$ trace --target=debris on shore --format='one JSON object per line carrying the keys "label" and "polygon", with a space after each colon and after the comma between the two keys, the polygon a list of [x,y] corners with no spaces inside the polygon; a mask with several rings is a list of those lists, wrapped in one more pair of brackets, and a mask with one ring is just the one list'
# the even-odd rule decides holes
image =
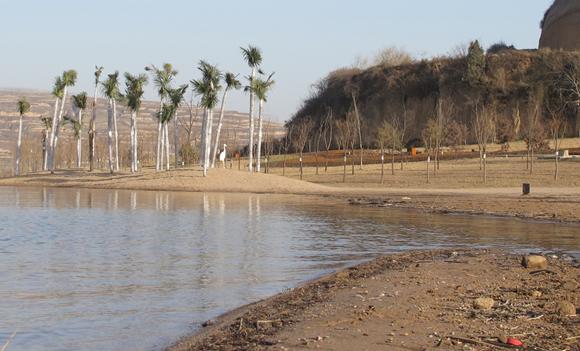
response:
{"label": "debris on shore", "polygon": [[529,274],[539,267],[524,267],[522,257],[495,250],[437,250],[389,255],[358,266],[352,267],[252,305],[247,306],[223,316],[194,336],[186,338],[168,350],[174,351],[195,350],[356,350],[487,350],[510,349],[545,350],[579,350],[580,344],[577,307],[580,303],[580,270],[577,262],[556,257],[544,257],[551,273]]}

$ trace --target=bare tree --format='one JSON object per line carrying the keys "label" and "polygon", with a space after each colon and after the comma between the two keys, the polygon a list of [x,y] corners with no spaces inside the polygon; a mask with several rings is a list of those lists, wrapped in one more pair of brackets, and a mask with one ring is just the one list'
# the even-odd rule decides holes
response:
{"label": "bare tree", "polygon": [[284,150],[283,161],[283,176],[285,176],[286,171],[287,155],[293,143],[292,139],[294,128],[294,124],[290,124],[286,126],[286,135],[283,140],[283,145],[282,145]]}
{"label": "bare tree", "polygon": [[[351,152],[351,164],[352,168],[351,171],[352,175],[355,175],[355,145],[357,140],[358,128],[359,121],[355,112],[351,111],[346,115],[346,124],[347,128],[346,129],[348,138],[347,143],[350,148]],[[362,167],[362,147],[361,149],[361,169]]]}
{"label": "bare tree", "polygon": [[454,105],[450,99],[439,97],[436,107],[436,115],[435,119],[436,125],[434,133],[435,141],[435,159],[436,169],[435,174],[436,176],[440,168],[440,160],[441,150],[442,144],[446,138],[446,135],[448,131],[448,121],[449,121],[454,109]]}
{"label": "bare tree", "polygon": [[[363,170],[363,152],[364,152],[363,148],[362,135],[361,124],[361,120],[358,108],[357,100],[357,96],[358,92],[354,89],[351,89],[351,95],[353,103],[354,112],[356,119],[355,118],[356,126],[356,132],[358,136],[360,155],[360,169]],[[352,146],[353,154],[353,161],[354,159],[354,144],[355,140],[353,140],[353,148]],[[354,173],[354,167],[353,169],[353,175]]]}
{"label": "bare tree", "polygon": [[351,124],[346,120],[335,120],[335,128],[337,132],[336,135],[336,141],[338,145],[339,149],[343,149],[343,183],[346,182],[346,171],[347,157],[349,142],[352,138],[351,137],[352,134],[351,129]]}
{"label": "bare tree", "polygon": [[382,49],[377,55],[374,60],[374,65],[381,65],[387,67],[392,67],[410,64],[414,63],[414,59],[412,55],[403,49],[393,46]]}
{"label": "bare tree", "polygon": [[534,92],[530,96],[530,100],[524,139],[527,145],[527,160],[526,165],[529,170],[530,174],[533,174],[534,168],[534,155],[535,151],[541,148],[545,138],[545,131],[541,123],[541,119],[543,108],[544,92],[542,87],[537,87]]}
{"label": "bare tree", "polygon": [[325,168],[325,174],[328,169],[328,161],[330,149],[332,145],[333,137],[333,126],[334,128],[333,112],[331,108],[328,108],[326,116],[324,120],[324,126],[322,136],[324,144],[326,149]]}
{"label": "bare tree", "polygon": [[429,166],[434,147],[435,141],[434,143],[437,126],[435,119],[429,119],[426,124],[426,125],[422,131],[422,137],[427,153],[428,160],[427,165],[427,182],[429,185],[430,179]]}
{"label": "bare tree", "polygon": [[566,128],[566,121],[561,112],[557,110],[553,111],[549,109],[550,117],[548,122],[555,152],[554,180],[557,180],[559,175],[559,168],[560,148],[561,140],[564,136]]}
{"label": "bare tree", "polygon": [[448,131],[446,134],[446,144],[450,146],[454,153],[455,159],[457,159],[458,153],[461,147],[465,145],[467,140],[469,131],[466,125],[462,123],[455,120],[452,120],[448,125]]}
{"label": "bare tree", "polygon": [[296,149],[299,153],[300,171],[300,179],[303,180],[303,152],[306,144],[308,140],[314,123],[310,118],[305,118],[299,122],[296,126],[294,141],[294,145]]}
{"label": "bare tree", "polygon": [[577,110],[576,114],[577,116],[576,130],[575,132],[580,138],[580,114],[578,110],[580,106],[580,70],[577,64],[569,64],[564,71],[562,80],[563,84],[562,91],[566,99],[568,104],[573,105]]}
{"label": "bare tree", "polygon": [[378,133],[379,137],[379,141],[382,145],[381,144],[382,149],[388,145],[390,149],[391,157],[391,167],[392,175],[396,174],[395,173],[395,151],[400,150],[401,138],[401,133],[398,125],[400,120],[395,113],[390,121],[384,121]]}
{"label": "bare tree", "polygon": [[495,132],[495,122],[496,118],[495,107],[483,104],[481,106],[476,104],[475,113],[475,118],[473,122],[473,129],[478,145],[480,156],[480,169],[483,170],[483,177],[484,183],[487,182],[487,174],[486,169],[487,157],[486,153],[488,144],[492,139]]}
{"label": "bare tree", "polygon": [[270,163],[270,156],[272,155],[274,147],[274,136],[272,132],[271,123],[270,121],[266,121],[265,125],[264,134],[264,145],[266,165],[265,168],[265,173],[269,173]]}

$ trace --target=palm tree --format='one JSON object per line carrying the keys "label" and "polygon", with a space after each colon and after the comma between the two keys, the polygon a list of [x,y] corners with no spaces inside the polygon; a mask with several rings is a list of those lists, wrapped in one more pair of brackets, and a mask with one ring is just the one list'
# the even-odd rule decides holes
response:
{"label": "palm tree", "polygon": [[[78,141],[81,135],[82,131],[82,124],[76,119],[66,114],[63,118],[63,125],[66,125],[66,123],[70,123],[71,126],[74,134],[75,139]],[[77,144],[77,152],[78,150],[78,142]]]}
{"label": "palm tree", "polygon": [[82,168],[82,116],[83,112],[87,107],[87,92],[83,92],[72,96],[73,100],[73,105],[77,113],[77,120],[80,128],[79,132],[77,136],[77,168]]}
{"label": "palm tree", "polygon": [[49,168],[52,174],[54,172],[55,164],[55,159],[56,149],[58,142],[58,134],[60,129],[59,125],[63,117],[66,99],[68,88],[75,85],[77,77],[77,72],[74,70],[69,70],[62,73],[62,83],[63,89],[62,93],[61,104],[59,112],[58,117],[53,123],[53,130],[51,134],[51,144],[50,149],[51,151],[49,161]]}
{"label": "palm tree", "polygon": [[[173,79],[178,73],[178,71],[174,70],[171,64],[165,63],[162,69],[160,69],[153,65],[145,67],[145,70],[152,73],[154,85],[157,88],[160,99],[160,109],[158,115],[159,117],[161,115],[163,106],[165,101],[168,96],[168,90]],[[156,156],[156,170],[160,172],[163,162],[163,145],[165,142],[165,136],[167,129],[163,124],[161,119],[158,119],[157,155]]]}
{"label": "palm tree", "polygon": [[49,135],[52,125],[52,118],[48,117],[41,116],[41,122],[43,127],[44,127],[42,131],[42,138],[43,154],[42,158],[43,162],[43,170],[47,170],[48,148],[48,141]]}
{"label": "palm tree", "polygon": [[263,135],[263,111],[264,103],[267,102],[267,95],[269,91],[275,82],[272,79],[274,73],[273,73],[265,80],[259,78],[254,80],[254,83],[252,89],[256,95],[259,101],[258,128],[258,136],[256,158],[256,168],[257,172],[261,172],[261,151]]}
{"label": "palm tree", "polygon": [[15,176],[20,176],[20,165],[21,149],[22,135],[23,115],[30,111],[30,103],[23,97],[17,103],[19,115],[19,122],[18,133],[16,153],[15,166],[15,171],[14,169]]}
{"label": "palm tree", "polygon": [[[249,86],[252,86],[256,75],[256,70],[259,71],[259,67],[262,62],[262,57],[261,50],[258,48],[250,45],[248,48],[241,48],[243,56],[248,65],[251,69],[251,75],[248,77],[249,81]],[[253,171],[253,155],[254,133],[254,93],[252,89],[250,89],[250,97],[249,120],[249,172],[252,173]]]}
{"label": "palm tree", "polygon": [[119,90],[119,86],[118,79],[119,73],[117,70],[114,74],[109,74],[107,79],[102,83],[102,90],[103,94],[107,97],[109,101],[108,108],[108,138],[109,160],[109,167],[111,174],[116,170],[118,170],[118,148],[115,148],[115,152],[116,164],[113,164],[113,126],[116,115],[116,100],[121,97]]}
{"label": "palm tree", "polygon": [[223,120],[225,109],[225,105],[227,97],[228,92],[233,89],[238,90],[242,87],[241,82],[237,79],[237,75],[230,73],[225,73],[224,79],[226,86],[223,93],[221,104],[220,114],[217,128],[216,133],[216,137],[212,155],[211,162],[211,167],[214,168],[215,166],[215,161],[220,143],[220,136]]}
{"label": "palm tree", "polygon": [[95,145],[96,137],[96,120],[97,112],[96,108],[97,104],[97,93],[100,77],[103,71],[103,67],[95,66],[95,70],[94,77],[95,75],[94,86],[94,91],[92,108],[92,116],[89,129],[89,171],[93,172],[94,166]]}
{"label": "palm tree", "polygon": [[141,104],[144,91],[143,87],[147,84],[148,80],[146,75],[142,74],[134,76],[129,73],[125,73],[126,85],[126,97],[127,105],[131,111],[131,128],[130,132],[131,144],[131,172],[134,173],[138,171],[137,136],[137,117]]}
{"label": "palm tree", "polygon": [[210,126],[213,110],[218,102],[217,93],[221,89],[220,82],[220,73],[216,66],[214,66],[202,60],[199,64],[198,68],[202,74],[202,78],[199,80],[192,80],[191,83],[196,94],[202,97],[200,104],[205,110],[202,126],[201,147],[201,157],[204,176],[207,176],[207,171],[209,167],[209,157],[211,141]]}
{"label": "palm tree", "polygon": [[[184,97],[188,87],[188,85],[182,85],[178,88],[174,89],[169,89],[168,93],[170,102],[173,107],[173,113],[170,118],[174,121],[174,151],[175,167],[178,168],[178,148],[179,140],[177,118],[177,112],[179,107],[184,100]],[[167,153],[167,170],[169,170],[169,153]]]}
{"label": "palm tree", "polygon": [[52,142],[55,136],[55,131],[52,127],[56,125],[56,121],[58,117],[58,107],[63,96],[64,86],[63,82],[61,77],[56,77],[52,92],[53,96],[56,98],[54,106],[54,112],[52,120],[50,124],[50,137],[46,138],[44,147],[45,149],[45,153],[43,163],[43,169],[46,171],[49,167],[48,163],[51,155]]}

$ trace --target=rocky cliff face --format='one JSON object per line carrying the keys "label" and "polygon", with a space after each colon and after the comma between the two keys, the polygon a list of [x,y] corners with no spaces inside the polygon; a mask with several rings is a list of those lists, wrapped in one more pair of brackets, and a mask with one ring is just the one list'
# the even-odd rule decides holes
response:
{"label": "rocky cliff face", "polygon": [[580,50],[580,0],[556,0],[547,12],[542,23],[542,33],[539,45],[540,48],[545,48],[571,50]]}

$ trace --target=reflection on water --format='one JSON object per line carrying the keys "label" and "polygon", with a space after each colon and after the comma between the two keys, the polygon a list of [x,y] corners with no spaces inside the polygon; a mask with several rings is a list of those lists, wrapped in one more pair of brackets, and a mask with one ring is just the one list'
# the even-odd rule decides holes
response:
{"label": "reflection on water", "polygon": [[232,308],[263,298],[334,269],[382,254],[412,249],[450,247],[470,245],[502,247],[518,250],[542,249],[565,250],[575,255],[580,253],[579,227],[501,219],[431,215],[413,211],[374,209],[347,206],[338,201],[314,197],[126,191],[16,188],[0,188],[0,345],[14,332],[18,332],[8,350],[130,350],[159,349],[192,330],[199,323]]}

